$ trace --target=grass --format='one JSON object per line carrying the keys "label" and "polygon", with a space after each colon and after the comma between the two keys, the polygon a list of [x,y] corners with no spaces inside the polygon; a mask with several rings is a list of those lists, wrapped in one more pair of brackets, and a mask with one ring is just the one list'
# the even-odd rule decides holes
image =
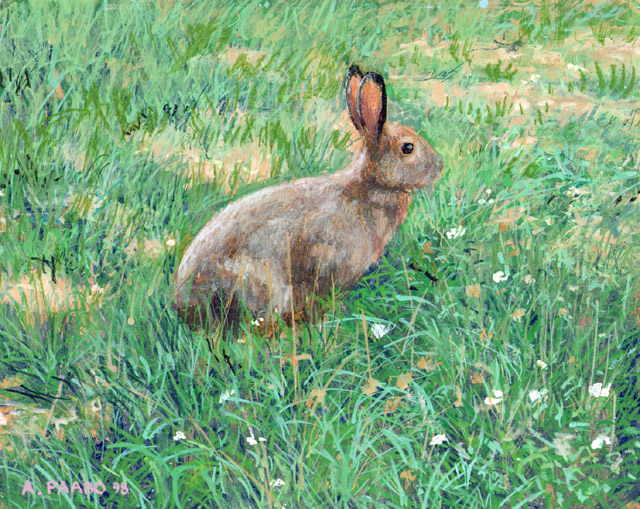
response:
{"label": "grass", "polygon": [[[631,507],[639,497],[638,340],[640,325],[638,128],[638,11],[625,2],[489,2],[487,9],[467,1],[432,2],[419,10],[404,2],[71,2],[33,1],[3,2],[0,11],[0,141],[0,337],[0,507],[512,507]],[[181,325],[171,307],[171,281],[183,250],[209,217],[232,199],[277,182],[340,169],[349,161],[352,141],[340,87],[349,63],[380,72],[387,80],[390,119],[410,125],[427,138],[444,160],[445,173],[432,192],[417,192],[408,217],[378,265],[351,292],[329,301],[324,322],[293,327],[270,341],[252,334],[209,348],[208,338]],[[101,491],[101,495],[83,493],[85,481]]]}

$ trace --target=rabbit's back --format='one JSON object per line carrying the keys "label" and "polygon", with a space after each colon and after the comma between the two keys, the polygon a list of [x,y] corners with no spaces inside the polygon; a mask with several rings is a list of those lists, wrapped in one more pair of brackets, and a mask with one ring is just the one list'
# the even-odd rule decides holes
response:
{"label": "rabbit's back", "polygon": [[212,217],[199,233],[184,254],[183,260],[177,274],[179,281],[187,278],[189,269],[204,268],[208,265],[225,262],[243,254],[257,258],[269,258],[274,261],[281,252],[305,223],[308,225],[316,217],[326,215],[327,210],[336,210],[340,192],[339,186],[328,177],[318,177],[299,180],[278,186],[264,189],[234,202]]}

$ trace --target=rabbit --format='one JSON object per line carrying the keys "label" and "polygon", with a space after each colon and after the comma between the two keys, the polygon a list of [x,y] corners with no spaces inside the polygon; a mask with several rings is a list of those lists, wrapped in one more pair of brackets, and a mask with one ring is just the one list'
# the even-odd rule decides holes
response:
{"label": "rabbit", "polygon": [[203,328],[208,323],[237,323],[248,311],[252,323],[259,325],[275,323],[275,313],[289,323],[306,315],[315,298],[324,298],[339,290],[349,290],[379,260],[385,248],[407,216],[412,190],[432,184],[441,174],[443,162],[430,145],[410,127],[386,122],[387,99],[383,77],[373,72],[364,75],[356,65],[352,65],[347,74],[345,88],[347,111],[364,144],[346,168],[333,174],[301,179],[261,190],[232,203],[211,218],[188,246],[175,275],[174,288],[175,307],[192,329]]}

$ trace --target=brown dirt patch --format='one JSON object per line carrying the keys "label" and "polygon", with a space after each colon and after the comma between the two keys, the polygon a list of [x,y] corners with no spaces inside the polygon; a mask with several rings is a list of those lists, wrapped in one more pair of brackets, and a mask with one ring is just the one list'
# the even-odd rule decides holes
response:
{"label": "brown dirt patch", "polygon": [[227,61],[232,66],[242,55],[251,64],[255,66],[262,58],[268,55],[265,51],[257,50],[252,50],[247,48],[237,47],[228,47],[222,55]]}
{"label": "brown dirt patch", "polygon": [[4,304],[13,304],[20,310],[26,311],[21,316],[21,320],[24,319],[23,326],[30,327],[44,323],[49,315],[68,311],[87,310],[94,304],[101,305],[105,290],[96,285],[90,284],[86,287],[79,288],[75,286],[63,275],[57,273],[55,283],[48,272],[41,272],[34,269],[29,273],[22,276],[17,280],[11,280],[6,274],[2,274],[2,280],[0,284],[0,301]]}
{"label": "brown dirt patch", "polygon": [[418,47],[421,56],[428,57],[432,57],[439,54],[448,52],[449,44],[447,41],[442,41],[434,46],[430,46],[426,38],[400,44],[401,53],[414,52]]}
{"label": "brown dirt patch", "polygon": [[363,145],[363,138],[354,126],[348,113],[345,109],[339,117],[339,121],[334,124],[334,128],[338,129],[349,134],[351,142],[352,142],[347,148],[349,151],[354,153],[360,151]]}
{"label": "brown dirt patch", "polygon": [[625,63],[629,65],[632,63],[637,64],[637,60],[640,56],[640,40],[637,40],[632,43],[618,40],[616,41],[610,39],[606,39],[603,45],[592,39],[587,41],[583,45],[583,52],[589,55],[602,66],[603,62],[607,64]]}
{"label": "brown dirt patch", "polygon": [[[514,111],[542,108],[556,111],[561,125],[574,115],[579,116],[592,110],[598,104],[600,112],[615,112],[621,109],[620,101],[598,101],[576,91],[570,94],[558,90],[557,82],[549,95],[548,80],[561,80],[578,84],[580,79],[579,69],[583,69],[589,80],[593,80],[595,75],[593,61],[597,61],[606,73],[609,65],[626,63],[628,67],[640,57],[640,39],[630,43],[620,40],[606,39],[604,46],[597,42],[590,31],[583,30],[566,39],[560,52],[553,43],[527,45],[510,50],[491,41],[476,41],[470,54],[473,68],[481,67],[501,61],[504,69],[510,62],[518,72],[511,82],[497,82],[483,81],[463,89],[449,81],[436,79],[425,81],[423,76],[390,76],[395,79],[412,79],[420,86],[429,90],[433,100],[439,107],[458,98],[491,103],[502,102],[506,97],[507,103],[514,104]],[[455,64],[447,54],[449,45],[445,40],[431,47],[425,38],[400,45],[400,53],[407,54],[417,50],[427,58],[438,57]],[[512,123],[519,124],[525,119],[515,119]],[[469,65],[465,62],[464,69],[468,70]]]}
{"label": "brown dirt patch", "polygon": [[132,256],[139,252],[141,252],[146,258],[157,259],[166,251],[172,249],[175,245],[174,237],[169,237],[162,242],[160,240],[144,238],[139,241],[137,238],[133,238],[124,249],[125,254]]}
{"label": "brown dirt patch", "polygon": [[260,145],[256,140],[240,145],[229,146],[219,143],[212,158],[208,158],[202,150],[191,146],[185,146],[185,136],[172,128],[168,128],[152,139],[147,137],[139,145],[138,152],[151,155],[155,161],[177,169],[190,179],[190,186],[198,179],[211,180],[217,180],[224,184],[226,190],[230,191],[229,181],[234,172],[238,173],[245,182],[265,179],[270,177],[271,162],[271,154],[268,148]]}
{"label": "brown dirt patch", "polygon": [[204,55],[197,55],[190,59],[191,63],[208,65],[211,66],[216,65],[221,59],[230,65],[234,65],[239,58],[242,57],[251,65],[256,66],[260,61],[262,59],[268,56],[267,52],[259,50],[252,50],[248,48],[240,47],[227,47],[224,51],[217,55],[212,55],[208,54]]}
{"label": "brown dirt patch", "polygon": [[185,150],[182,154],[187,163],[187,174],[196,177],[212,180],[217,179],[222,181],[227,192],[231,191],[230,180],[233,174],[237,173],[247,182],[269,178],[271,166],[271,155],[268,149],[254,141],[242,145],[226,146],[219,145],[219,150],[212,160],[206,159],[200,151],[192,148]]}
{"label": "brown dirt patch", "polygon": [[54,283],[50,275],[33,270],[30,274],[23,276],[17,281],[9,281],[5,274],[0,285],[0,301],[4,304],[12,303],[21,308],[27,310],[26,316],[29,325],[34,325],[37,317],[40,322],[44,321],[49,312],[59,312],[66,309],[75,309],[81,306],[77,294],[75,294],[73,285],[59,275]]}

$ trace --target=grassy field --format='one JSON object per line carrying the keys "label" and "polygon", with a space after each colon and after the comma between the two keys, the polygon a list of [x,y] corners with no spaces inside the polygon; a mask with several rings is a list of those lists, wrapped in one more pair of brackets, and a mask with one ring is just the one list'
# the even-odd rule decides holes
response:
{"label": "grassy field", "polygon": [[[558,507],[640,507],[639,351],[640,317],[640,3],[617,0],[482,0],[281,2],[269,0],[226,2],[61,1],[2,1],[0,21],[0,508],[56,507]],[[351,62],[386,77],[390,119],[415,127],[444,159],[444,174],[433,190],[417,191],[407,220],[381,260],[356,288],[332,301],[323,323],[292,327],[271,340],[248,333],[209,348],[209,338],[182,325],[171,307],[172,277],[186,246],[212,214],[230,201],[267,185],[344,168],[358,142],[343,104],[342,81]]]}

